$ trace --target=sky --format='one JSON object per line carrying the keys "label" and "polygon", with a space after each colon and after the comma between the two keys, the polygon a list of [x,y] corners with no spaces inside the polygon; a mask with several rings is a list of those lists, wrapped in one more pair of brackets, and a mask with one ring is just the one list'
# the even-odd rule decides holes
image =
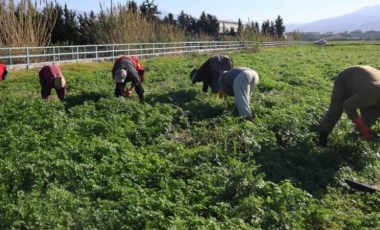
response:
{"label": "sky", "polygon": [[[362,8],[380,4],[380,0],[228,0],[154,0],[154,4],[158,6],[158,10],[163,12],[170,13],[177,15],[183,10],[183,12],[198,19],[203,11],[207,14],[214,15],[220,20],[237,21],[240,19],[244,23],[255,21],[261,23],[266,20],[274,21],[280,15],[285,24],[302,23],[312,22],[317,20],[340,16],[353,12]],[[72,10],[76,10],[88,12],[92,10],[97,13],[100,9],[100,4],[105,9],[109,8],[111,0],[57,0],[58,3],[62,5],[67,4],[68,8]],[[115,3],[125,5],[129,0],[112,0]],[[139,6],[144,0],[135,0]]]}

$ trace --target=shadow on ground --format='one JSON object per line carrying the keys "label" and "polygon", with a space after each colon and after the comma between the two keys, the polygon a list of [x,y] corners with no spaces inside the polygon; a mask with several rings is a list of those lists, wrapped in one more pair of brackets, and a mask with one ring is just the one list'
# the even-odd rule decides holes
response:
{"label": "shadow on ground", "polygon": [[304,141],[295,146],[283,146],[275,150],[272,148],[267,150],[263,149],[264,153],[255,155],[254,159],[259,166],[259,171],[265,174],[266,179],[276,183],[280,183],[285,180],[291,180],[299,189],[306,191],[315,197],[321,198],[326,194],[329,187],[340,189],[346,185],[338,179],[342,177],[341,172],[342,168],[348,167],[352,170],[359,171],[364,169],[368,163],[368,159],[364,158],[360,153],[360,149],[356,146],[333,145],[327,148],[322,149],[309,141]]}
{"label": "shadow on ground", "polygon": [[67,96],[67,97],[65,100],[65,106],[66,110],[78,105],[82,105],[84,102],[89,101],[97,101],[101,98],[107,97],[108,95],[104,93],[94,92],[83,92],[78,95]]}
{"label": "shadow on ground", "polygon": [[193,90],[180,90],[176,91],[173,91],[148,98],[147,97],[147,102],[152,104],[157,103],[170,104],[177,108],[178,108],[188,115],[189,121],[197,121],[201,120],[214,118],[222,115],[226,108],[225,106],[221,105],[216,105],[207,101],[202,101],[202,99],[196,97],[197,92]]}

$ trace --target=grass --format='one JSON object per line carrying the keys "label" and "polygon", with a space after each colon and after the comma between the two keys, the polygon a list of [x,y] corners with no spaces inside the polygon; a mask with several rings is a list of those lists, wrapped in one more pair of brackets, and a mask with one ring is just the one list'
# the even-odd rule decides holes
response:
{"label": "grass", "polygon": [[379,148],[376,144],[362,141],[345,114],[331,135],[328,148],[322,149],[315,145],[315,127],[327,108],[334,78],[338,72],[351,65],[366,64],[380,68],[380,46],[373,44],[333,44],[321,47],[309,45],[265,49],[258,53],[230,53],[236,66],[252,67],[260,74],[260,82],[250,104],[256,117],[254,123],[246,122],[233,114],[234,98],[223,101],[210,94],[201,94],[201,84],[192,85],[188,76],[192,68],[197,67],[207,59],[207,54],[149,60],[143,62],[146,72],[146,104],[139,104],[135,92],[132,99],[114,98],[113,93],[114,85],[111,79],[112,62],[68,64],[61,67],[68,81],[68,98],[61,104],[53,93],[51,101],[40,100],[38,79],[36,69],[10,73],[10,81],[0,83],[0,153],[0,228],[109,229],[139,229],[143,228],[172,229],[266,229],[270,228],[313,229],[375,229],[380,227],[380,193],[366,194],[351,191],[343,179],[350,178],[375,186],[380,182],[380,165],[376,157]]}

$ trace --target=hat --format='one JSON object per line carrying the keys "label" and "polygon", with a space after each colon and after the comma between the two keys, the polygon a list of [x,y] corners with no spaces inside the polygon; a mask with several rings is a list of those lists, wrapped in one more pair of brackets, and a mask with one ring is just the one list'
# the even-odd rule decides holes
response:
{"label": "hat", "polygon": [[64,77],[62,76],[58,76],[54,78],[54,87],[57,89],[61,89],[65,87],[66,85],[66,81]]}
{"label": "hat", "polygon": [[115,81],[118,83],[122,83],[124,82],[126,77],[127,77],[127,71],[125,69],[122,68],[118,69],[115,73]]}

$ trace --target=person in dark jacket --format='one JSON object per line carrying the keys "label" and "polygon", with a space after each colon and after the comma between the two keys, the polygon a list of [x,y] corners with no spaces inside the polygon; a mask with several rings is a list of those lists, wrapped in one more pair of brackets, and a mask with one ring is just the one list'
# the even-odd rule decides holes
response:
{"label": "person in dark jacket", "polygon": [[[115,96],[131,97],[133,88],[135,90],[140,100],[140,101],[144,101],[144,89],[142,83],[144,80],[144,68],[136,57],[125,56],[123,55],[118,58],[115,62],[112,71],[112,75],[113,79],[116,83],[115,92]],[[127,82],[131,82],[131,85],[126,92],[125,89]]]}
{"label": "person in dark jacket", "polygon": [[235,97],[235,103],[240,116],[250,121],[253,121],[253,119],[250,107],[250,99],[256,87],[259,82],[259,75],[255,70],[247,68],[242,67],[238,67],[232,69],[228,71],[221,72],[218,82],[219,90],[219,97],[224,97],[224,95],[233,96]]}
{"label": "person in dark jacket", "polygon": [[51,92],[51,91],[53,87],[56,91],[58,97],[62,102],[66,96],[66,80],[63,74],[60,69],[57,65],[52,64],[50,65],[45,66],[39,70],[39,77],[41,88],[41,97],[44,99],[49,99]]}
{"label": "person in dark jacket", "polygon": [[221,72],[231,70],[233,67],[233,60],[229,56],[225,55],[217,55],[210,57],[207,61],[203,63],[199,69],[193,69],[190,74],[190,78],[193,84],[199,82],[203,82],[203,86],[202,90],[205,94],[210,87],[212,93],[218,93],[218,80]]}
{"label": "person in dark jacket", "polygon": [[0,64],[0,81],[3,81],[7,79],[7,75],[8,73],[7,68],[5,64]]}
{"label": "person in dark jacket", "polygon": [[[348,117],[357,127],[361,135],[365,140],[369,140],[375,138],[375,133],[370,128],[380,116],[380,71],[370,66],[365,66],[351,66],[340,72],[335,81],[332,92],[331,101],[328,110],[320,122],[318,127],[319,137],[319,146],[323,147],[327,147],[327,140],[329,135],[340,118],[344,110]],[[356,111],[359,110],[360,114]]]}

